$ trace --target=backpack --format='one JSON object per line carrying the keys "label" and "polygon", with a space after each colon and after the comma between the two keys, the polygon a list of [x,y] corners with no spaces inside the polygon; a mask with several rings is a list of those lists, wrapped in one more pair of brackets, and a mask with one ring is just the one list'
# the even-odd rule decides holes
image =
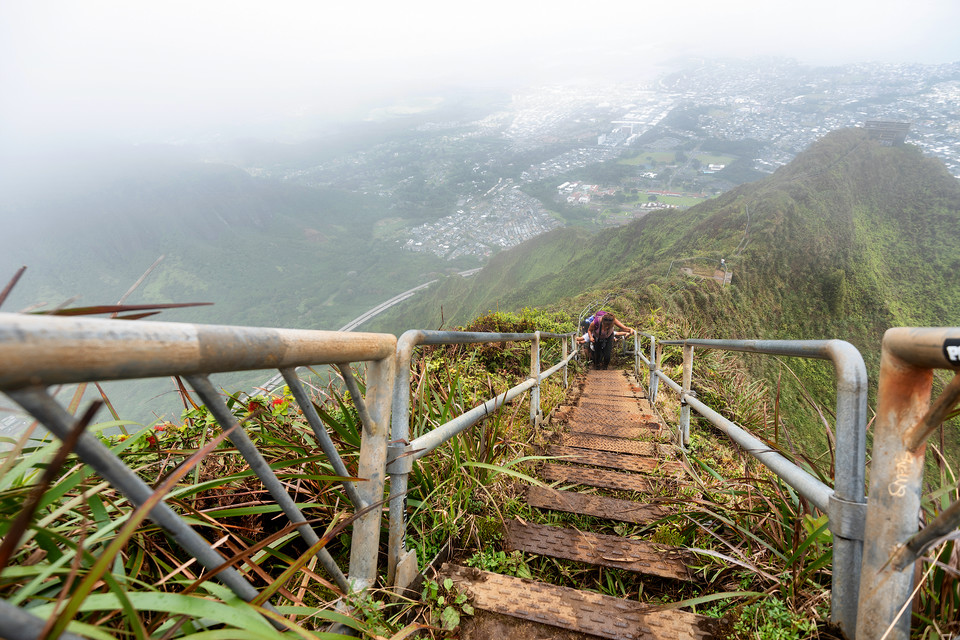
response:
{"label": "backpack", "polygon": [[591,336],[595,339],[599,339],[601,336],[601,323],[602,317],[608,312],[602,311],[598,311],[595,315],[589,329]]}

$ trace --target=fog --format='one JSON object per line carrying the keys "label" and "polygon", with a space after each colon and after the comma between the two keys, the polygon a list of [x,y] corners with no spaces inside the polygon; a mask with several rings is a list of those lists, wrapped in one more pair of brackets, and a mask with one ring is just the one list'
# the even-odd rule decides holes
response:
{"label": "fog", "polygon": [[0,214],[30,200],[57,197],[49,190],[48,176],[57,175],[60,193],[66,194],[102,162],[124,165],[130,145],[162,145],[170,149],[243,138],[295,142],[319,136],[331,123],[364,120],[391,104],[459,89],[512,91],[531,84],[647,81],[691,58],[781,56],[820,66],[862,61],[942,63],[960,60],[960,41],[953,31],[960,22],[960,3],[950,0],[756,2],[691,0],[657,4],[636,1],[451,3],[431,0],[400,3],[219,0],[134,3],[116,0],[0,2]]}
{"label": "fog", "polygon": [[644,78],[678,56],[780,55],[815,64],[837,64],[854,61],[945,62],[960,60],[960,44],[954,29],[960,22],[960,5],[952,0],[804,2],[690,1],[658,4],[632,1],[451,3],[442,1],[325,3],[225,1],[136,3],[98,0],[40,2],[7,2],[0,5],[0,135],[5,155],[24,152],[23,145],[108,139],[125,142],[172,142],[228,135],[308,135],[316,122],[335,117],[362,117],[369,104],[452,86],[516,86],[524,83]]}

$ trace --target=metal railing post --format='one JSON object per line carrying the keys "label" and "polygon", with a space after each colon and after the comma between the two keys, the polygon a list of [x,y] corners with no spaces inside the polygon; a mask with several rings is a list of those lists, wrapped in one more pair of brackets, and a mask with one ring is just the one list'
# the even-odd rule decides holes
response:
{"label": "metal railing post", "polygon": [[568,345],[567,339],[562,339],[562,359],[565,363],[563,369],[563,382],[564,388],[568,387],[568,366],[566,363],[567,358],[569,353],[568,349],[570,345]]}
{"label": "metal railing post", "polygon": [[407,551],[405,543],[406,519],[405,508],[409,474],[412,469],[412,458],[405,453],[410,437],[410,367],[414,349],[424,338],[423,332],[414,330],[405,332],[398,340],[395,378],[393,390],[392,415],[387,472],[390,476],[388,561],[387,568],[387,584],[402,590],[406,588],[414,578],[418,569],[415,552]]}
{"label": "metal railing post", "polygon": [[[865,530],[869,533],[865,540],[860,585],[857,637],[861,640],[880,637],[893,627],[885,637],[891,640],[909,639],[911,617],[909,606],[914,579],[913,563],[898,568],[891,558],[918,530],[918,516],[920,509],[925,448],[925,441],[910,451],[905,442],[905,432],[923,418],[929,406],[933,377],[932,368],[911,362],[892,349],[891,343],[904,338],[903,329],[890,329],[884,336],[878,386],[877,415],[874,430],[869,497]],[[905,605],[909,610],[900,614]]]}
{"label": "metal railing post", "polygon": [[649,391],[648,395],[651,407],[655,406],[658,384],[658,376],[656,375],[659,368],[659,360],[657,351],[656,338],[652,335],[650,335],[651,344],[650,349],[649,382],[648,380]]}
{"label": "metal railing post", "polygon": [[[361,498],[368,506],[383,500],[388,441],[390,411],[396,358],[392,356],[379,361],[370,362],[367,368],[366,403],[370,418],[369,424],[364,420],[358,469],[359,482],[357,488]],[[377,559],[380,539],[381,521],[381,509],[377,508],[359,517],[354,523],[348,577],[353,591],[359,591],[375,585],[377,574]]]}
{"label": "metal railing post", "polygon": [[[566,360],[541,373],[539,361],[539,338],[544,337],[566,339],[569,335],[546,333],[520,334],[409,330],[397,340],[390,439],[386,470],[390,477],[389,509],[390,513],[388,552],[388,584],[399,590],[406,589],[416,577],[418,570],[416,552],[406,549],[406,502],[405,497],[414,461],[465,429],[492,414],[505,403],[530,390],[537,389],[541,380],[564,368],[572,356],[568,354]],[[410,426],[410,368],[414,350],[418,345],[471,344],[499,341],[520,341],[533,340],[531,348],[531,375],[521,384],[449,422],[411,441]],[[535,400],[531,394],[531,415],[535,407],[539,412],[539,392]]]}
{"label": "metal railing post", "polygon": [[690,407],[686,397],[691,393],[692,376],[693,354],[693,347],[689,345],[683,345],[683,354],[682,386],[681,399],[680,432],[680,445],[685,449],[689,444],[690,437],[689,433],[690,423]]}
{"label": "metal railing post", "polygon": [[530,377],[536,381],[530,392],[530,419],[532,426],[536,427],[539,425],[541,413],[540,408],[540,332],[536,331],[531,342],[531,370]]}
{"label": "metal railing post", "polygon": [[[667,341],[667,344],[695,347],[823,359],[833,361],[837,379],[837,434],[835,488],[810,491],[806,489],[821,485],[803,470],[797,478],[777,461],[779,454],[773,455],[768,445],[752,437],[743,438],[725,425],[725,419],[698,400],[693,392],[685,392],[685,388],[658,372],[667,386],[686,398],[688,403],[703,416],[726,433],[748,452],[770,468],[829,517],[829,527],[834,536],[832,605],[831,610],[832,621],[851,637],[857,624],[857,607],[865,514],[863,490],[865,472],[866,404],[867,375],[862,356],[851,344],[840,340],[814,341],[698,340]],[[688,372],[686,350],[684,356],[684,384]],[[800,470],[794,464],[786,463],[794,470]]]}

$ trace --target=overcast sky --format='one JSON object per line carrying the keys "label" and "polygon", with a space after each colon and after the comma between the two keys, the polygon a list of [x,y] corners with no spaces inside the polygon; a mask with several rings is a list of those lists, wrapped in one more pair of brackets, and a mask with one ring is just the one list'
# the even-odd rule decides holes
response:
{"label": "overcast sky", "polygon": [[955,0],[843,0],[607,1],[580,2],[511,0],[374,2],[367,0],[314,1],[178,0],[1,0],[0,5],[0,146],[40,139],[112,136],[122,140],[166,140],[193,135],[218,123],[262,123],[347,110],[370,97],[397,96],[451,84],[541,82],[612,75],[643,77],[661,60],[685,54],[718,56],[783,55],[811,64],[839,64],[858,61],[947,63],[960,60],[960,3]]}

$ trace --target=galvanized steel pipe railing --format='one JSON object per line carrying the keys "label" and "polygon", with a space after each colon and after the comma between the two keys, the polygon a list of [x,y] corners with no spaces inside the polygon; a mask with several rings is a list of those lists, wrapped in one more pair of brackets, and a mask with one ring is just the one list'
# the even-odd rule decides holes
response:
{"label": "galvanized steel pipe railing", "polygon": [[[568,355],[567,348],[568,340],[572,341],[576,334],[560,334],[543,332],[525,333],[496,333],[411,330],[401,335],[397,342],[396,357],[396,374],[393,391],[390,452],[388,456],[387,472],[390,476],[390,518],[388,556],[388,583],[401,591],[412,583],[419,571],[415,552],[405,548],[406,523],[405,510],[409,474],[412,470],[414,461],[427,455],[442,444],[494,413],[501,407],[529,390],[531,394],[530,420],[536,426],[542,418],[539,391],[540,382],[562,369],[566,378],[567,364],[578,354],[575,344]],[[410,369],[414,350],[421,345],[470,344],[531,341],[531,375],[520,384],[411,441],[410,426]],[[540,342],[542,338],[560,339],[562,345],[562,360],[546,371],[540,371]]]}
{"label": "galvanized steel pipe railing", "polygon": [[871,467],[871,477],[860,591],[860,616],[857,627],[857,637],[863,639],[886,637],[892,640],[909,639],[915,561],[931,544],[960,525],[960,503],[954,503],[920,531],[919,522],[926,440],[960,398],[960,372],[955,376],[931,407],[934,369],[960,370],[960,327],[948,328],[897,328],[888,330],[883,338]]}
{"label": "galvanized steel pipe railing", "polygon": [[[815,341],[747,340],[690,340],[662,341],[658,344],[682,346],[684,358],[682,386],[671,380],[659,370],[659,353],[651,377],[661,379],[681,396],[680,442],[685,446],[689,443],[689,412],[692,408],[716,426],[828,516],[830,529],[834,536],[832,602],[831,619],[851,638],[857,626],[857,608],[865,517],[865,447],[867,404],[867,375],[863,358],[857,349],[847,342],[839,340]],[[694,348],[701,348],[828,360],[833,363],[837,379],[836,406],[836,475],[832,489],[775,451],[766,444],[697,399],[691,387]]]}
{"label": "galvanized steel pipe railing", "polygon": [[[299,366],[338,364],[343,372],[351,362],[368,362],[366,403],[358,398],[363,427],[357,482],[344,483],[345,491],[358,511],[382,499],[396,339],[393,335],[173,323],[27,315],[0,313],[0,388],[62,440],[70,430],[73,418],[45,389],[51,385],[167,376],[185,376],[212,412],[231,439],[293,523],[304,522],[298,529],[310,545],[320,539],[254,445],[252,444],[207,377],[212,373],[279,368],[338,474],[349,475],[327,435],[309,399],[292,372]],[[380,513],[374,509],[355,520],[348,576],[342,572],[325,549],[319,553],[321,562],[342,590],[362,590],[375,583],[380,527]],[[138,507],[148,499],[153,491],[91,432],[82,433],[74,451]],[[178,543],[210,571],[220,566],[226,560],[162,501],[150,511],[150,518],[169,532]],[[232,567],[218,573],[218,578],[246,601],[254,599],[258,592]],[[5,625],[4,608],[0,608],[0,623]]]}
{"label": "galvanized steel pipe railing", "polygon": [[[654,373],[656,370],[656,338],[653,334],[636,331],[634,335],[635,372],[639,379],[641,375],[641,362],[646,366],[648,379],[648,398],[651,406],[655,406],[656,398],[658,377]],[[642,348],[642,338],[650,339],[650,345],[649,358],[643,355]]]}

